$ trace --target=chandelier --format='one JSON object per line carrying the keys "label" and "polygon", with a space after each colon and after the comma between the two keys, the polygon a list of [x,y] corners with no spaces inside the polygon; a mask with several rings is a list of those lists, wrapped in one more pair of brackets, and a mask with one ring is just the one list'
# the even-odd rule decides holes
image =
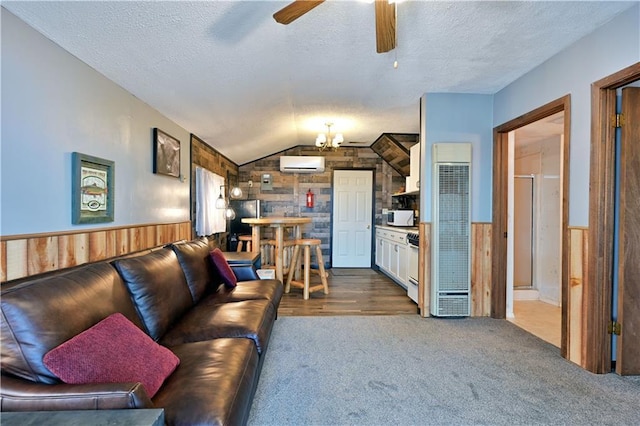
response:
{"label": "chandelier", "polygon": [[327,133],[319,133],[316,139],[315,145],[322,151],[329,148],[336,150],[344,140],[342,133],[338,133],[332,136],[331,132],[331,128],[333,125],[333,123],[324,123],[327,128]]}

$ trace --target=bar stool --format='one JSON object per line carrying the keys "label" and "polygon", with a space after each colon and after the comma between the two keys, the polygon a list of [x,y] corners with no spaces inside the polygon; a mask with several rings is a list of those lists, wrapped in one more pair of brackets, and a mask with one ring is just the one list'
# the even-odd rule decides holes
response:
{"label": "bar stool", "polygon": [[[288,294],[291,286],[303,289],[303,299],[308,300],[310,293],[319,290],[324,290],[324,294],[329,294],[328,285],[320,246],[322,241],[319,239],[299,239],[294,241],[295,245],[288,276],[284,291]],[[319,273],[321,280],[321,284],[310,286],[311,260],[311,247],[315,247],[317,261],[319,268]],[[302,254],[302,247],[304,250],[304,281],[294,280],[295,271],[300,262],[300,258]]]}
{"label": "bar stool", "polygon": [[239,235],[238,238],[237,252],[242,252],[243,250],[243,242],[246,247],[246,252],[251,252],[252,236],[250,235]]}

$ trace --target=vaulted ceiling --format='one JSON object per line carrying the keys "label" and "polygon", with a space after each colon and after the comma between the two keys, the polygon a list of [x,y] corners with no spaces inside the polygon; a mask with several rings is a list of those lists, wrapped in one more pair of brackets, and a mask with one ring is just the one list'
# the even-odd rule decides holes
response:
{"label": "vaulted ceiling", "polygon": [[419,96],[428,92],[494,93],[636,3],[603,1],[565,2],[513,1],[407,1],[397,5],[397,49],[381,54],[376,53],[374,4],[354,1],[327,1],[287,26],[276,23],[271,16],[289,2],[263,1],[215,1],[145,2],[137,1],[27,2],[3,1],[1,5],[74,55],[240,165],[293,146],[311,144],[326,122],[334,122],[333,130],[344,133],[345,140],[372,143],[383,133],[419,133]]}

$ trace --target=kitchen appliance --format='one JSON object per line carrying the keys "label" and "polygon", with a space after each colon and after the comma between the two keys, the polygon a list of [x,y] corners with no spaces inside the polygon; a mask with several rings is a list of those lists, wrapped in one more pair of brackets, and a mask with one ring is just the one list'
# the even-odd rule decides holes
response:
{"label": "kitchen appliance", "polygon": [[408,268],[407,273],[408,277],[407,294],[414,302],[418,303],[419,263],[419,233],[408,232],[407,236],[408,250]]}
{"label": "kitchen appliance", "polygon": [[249,200],[234,200],[229,200],[229,206],[236,212],[236,217],[232,220],[230,220],[229,229],[229,237],[227,241],[227,251],[236,251],[238,242],[238,235],[252,235],[252,230],[251,225],[240,222],[242,218],[257,218],[261,217],[260,200],[253,199]]}
{"label": "kitchen appliance", "polygon": [[390,226],[399,226],[410,227],[414,226],[414,210],[389,210],[387,214],[386,224]]}

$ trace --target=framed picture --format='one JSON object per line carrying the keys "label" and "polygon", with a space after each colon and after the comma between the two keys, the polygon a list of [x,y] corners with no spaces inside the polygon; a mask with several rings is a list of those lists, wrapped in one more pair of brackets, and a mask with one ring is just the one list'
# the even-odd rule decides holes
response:
{"label": "framed picture", "polygon": [[162,174],[178,178],[180,177],[180,141],[168,134],[157,128],[153,128],[153,154],[154,158],[153,165],[153,172],[157,174]]}
{"label": "framed picture", "polygon": [[76,152],[72,152],[72,224],[84,224],[110,222],[114,221],[114,177],[115,171],[114,162]]}

